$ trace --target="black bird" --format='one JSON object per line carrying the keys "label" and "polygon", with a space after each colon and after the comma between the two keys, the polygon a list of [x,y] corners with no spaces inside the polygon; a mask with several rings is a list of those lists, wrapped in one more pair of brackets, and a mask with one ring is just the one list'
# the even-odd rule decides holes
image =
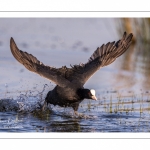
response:
{"label": "black bird", "polygon": [[18,48],[13,39],[12,37],[10,40],[10,48],[13,55],[19,62],[25,66],[28,70],[38,74],[52,81],[56,84],[56,86],[53,90],[48,92],[44,103],[43,108],[44,110],[45,105],[49,103],[54,105],[58,105],[64,107],[72,107],[74,110],[74,114],[78,115],[77,111],[80,103],[86,98],[87,99],[97,100],[96,96],[95,95],[95,90],[91,89],[86,89],[83,87],[87,80],[98,70],[102,67],[106,66],[110,64],[115,61],[117,57],[121,56],[129,47],[131,44],[133,36],[131,32],[128,36],[126,32],[124,32],[122,39],[116,42],[108,42],[105,46],[104,44],[100,47],[97,48],[89,59],[87,63],[71,66],[71,68],[66,68],[68,67],[64,66],[61,68],[56,68],[44,65],[44,64],[31,54],[29,54],[18,49]]}

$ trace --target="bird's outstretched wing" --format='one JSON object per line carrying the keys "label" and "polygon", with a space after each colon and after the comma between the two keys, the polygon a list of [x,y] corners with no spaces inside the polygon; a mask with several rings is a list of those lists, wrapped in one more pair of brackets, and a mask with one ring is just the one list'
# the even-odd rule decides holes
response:
{"label": "bird's outstretched wing", "polygon": [[77,83],[82,86],[83,86],[90,77],[98,70],[102,67],[106,66],[110,64],[115,61],[117,57],[121,56],[129,47],[132,41],[132,38],[133,36],[131,32],[128,36],[125,31],[122,38],[122,39],[116,42],[108,42],[105,46],[104,44],[100,47],[97,48],[93,54],[89,59],[89,61],[85,64],[76,65],[72,66],[72,68],[66,72],[66,76],[68,79],[69,80],[76,83],[77,85]]}
{"label": "bird's outstretched wing", "polygon": [[13,39],[12,37],[10,40],[10,48],[13,55],[16,59],[19,62],[24,65],[27,69],[40,75],[52,81],[56,84],[62,87],[65,87],[69,85],[70,83],[70,81],[66,80],[64,77],[65,72],[63,72],[64,70],[62,66],[62,68],[58,68],[58,69],[48,66],[45,65],[41,62],[35,57],[31,54],[26,53],[28,52],[24,52],[20,50],[19,50],[16,44]]}
{"label": "bird's outstretched wing", "polygon": [[35,57],[31,54],[29,54],[18,49],[18,48],[13,39],[14,38],[11,38],[10,43],[11,52],[15,58],[29,70],[38,74],[52,81],[58,85],[62,87],[66,87],[72,84],[73,83],[75,83],[80,86],[83,86],[90,77],[98,70],[102,67],[106,66],[110,64],[115,61],[117,57],[121,56],[129,47],[131,44],[133,35],[131,33],[127,36],[126,32],[124,32],[122,39],[116,42],[108,42],[105,46],[104,44],[100,47],[98,47],[89,59],[89,61],[85,64],[83,64],[71,66],[73,68],[66,68],[68,67],[64,66],[61,68],[56,68],[58,69],[48,66],[47,66],[42,63]]}

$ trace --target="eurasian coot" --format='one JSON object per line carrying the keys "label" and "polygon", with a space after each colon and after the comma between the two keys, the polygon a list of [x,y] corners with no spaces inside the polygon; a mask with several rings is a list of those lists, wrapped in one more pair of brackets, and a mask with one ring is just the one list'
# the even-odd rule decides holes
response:
{"label": "eurasian coot", "polygon": [[10,40],[10,45],[11,51],[14,57],[30,71],[34,72],[52,81],[56,84],[56,86],[53,90],[48,92],[44,103],[43,108],[44,110],[45,105],[49,103],[54,105],[58,105],[64,107],[72,107],[74,110],[74,114],[79,114],[77,112],[79,105],[84,99],[88,99],[97,100],[94,89],[86,89],[83,87],[84,85],[91,76],[98,70],[102,67],[106,66],[110,64],[115,61],[115,59],[123,54],[129,47],[133,36],[131,32],[127,37],[127,35],[125,31],[122,38],[122,39],[116,42],[108,42],[105,46],[104,44],[100,47],[97,48],[89,59],[87,63],[71,66],[71,68],[66,68],[68,67],[64,66],[61,68],[56,68],[48,66],[45,65],[32,55],[22,51],[18,49],[18,48],[13,39],[12,37]]}

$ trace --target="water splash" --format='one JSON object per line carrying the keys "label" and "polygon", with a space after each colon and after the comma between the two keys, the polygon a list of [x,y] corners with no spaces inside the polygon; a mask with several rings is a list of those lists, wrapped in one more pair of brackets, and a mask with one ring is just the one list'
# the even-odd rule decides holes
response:
{"label": "water splash", "polygon": [[46,87],[49,85],[45,84],[42,90],[42,91],[38,92],[40,91],[31,91],[31,90],[18,94],[20,95],[16,97],[18,98],[13,99],[15,98],[4,98],[0,99],[0,110],[1,112],[8,111],[25,112],[23,113],[28,112],[33,112],[35,110],[40,109],[44,102],[45,98],[43,97],[45,97]]}

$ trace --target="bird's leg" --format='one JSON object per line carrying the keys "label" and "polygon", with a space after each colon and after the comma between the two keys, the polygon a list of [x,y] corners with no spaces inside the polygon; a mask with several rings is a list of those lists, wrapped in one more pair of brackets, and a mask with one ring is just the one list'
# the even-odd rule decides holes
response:
{"label": "bird's leg", "polygon": [[86,119],[87,117],[87,116],[81,113],[78,113],[78,112],[74,110],[74,115],[80,118],[82,118]]}
{"label": "bird's leg", "polygon": [[74,111],[74,115],[76,116],[80,116],[79,115],[77,111],[79,106],[79,103],[75,103],[71,105],[73,106],[72,107]]}
{"label": "bird's leg", "polygon": [[74,113],[74,115],[80,118],[87,118],[84,114],[80,113],[77,112],[79,105],[79,103],[75,103],[77,104],[73,105]]}
{"label": "bird's leg", "polygon": [[84,116],[83,115],[82,113],[78,113],[77,110],[74,110],[74,115],[80,117]]}
{"label": "bird's leg", "polygon": [[77,111],[74,110],[74,115],[76,116],[77,115],[78,116],[79,115]]}

